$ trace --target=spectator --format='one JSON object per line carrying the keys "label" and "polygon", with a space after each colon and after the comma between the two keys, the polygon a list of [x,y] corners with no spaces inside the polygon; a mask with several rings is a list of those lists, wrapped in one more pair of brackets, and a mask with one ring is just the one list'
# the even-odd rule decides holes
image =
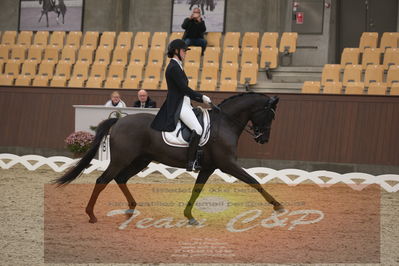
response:
{"label": "spectator", "polygon": [[106,102],[105,106],[108,107],[121,107],[125,108],[126,106],[126,105],[121,99],[120,95],[118,91],[113,91],[111,95],[111,99]]}
{"label": "spectator", "polygon": [[182,25],[182,27],[185,31],[183,37],[183,39],[187,45],[188,46],[201,46],[202,50],[202,55],[203,55],[207,45],[207,41],[204,38],[204,33],[206,32],[206,28],[205,23],[202,17],[201,16],[201,12],[199,8],[194,8],[192,13],[190,17],[187,17],[184,21]]}
{"label": "spectator", "polygon": [[133,107],[146,108],[156,108],[156,102],[151,100],[146,90],[141,89],[141,90],[138,91],[138,101],[134,102]]}

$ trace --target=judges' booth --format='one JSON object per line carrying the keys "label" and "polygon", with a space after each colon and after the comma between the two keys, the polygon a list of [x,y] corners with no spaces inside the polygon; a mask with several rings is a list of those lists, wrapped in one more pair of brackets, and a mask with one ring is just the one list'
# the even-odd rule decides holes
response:
{"label": "judges' booth", "polygon": [[[124,108],[108,107],[97,105],[74,105],[75,111],[75,131],[85,131],[93,133],[95,131],[95,127],[102,121],[114,117],[121,117],[132,114],[145,113],[150,113],[155,115],[158,112],[159,108],[138,108],[128,107]],[[102,143],[98,153],[98,160],[110,160],[109,135],[102,140]]]}

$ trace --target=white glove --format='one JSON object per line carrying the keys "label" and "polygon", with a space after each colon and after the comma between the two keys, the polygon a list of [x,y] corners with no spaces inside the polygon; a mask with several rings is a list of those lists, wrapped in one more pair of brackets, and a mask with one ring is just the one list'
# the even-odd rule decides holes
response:
{"label": "white glove", "polygon": [[204,95],[203,95],[202,99],[204,103],[208,104],[209,105],[212,103],[210,98],[208,96]]}

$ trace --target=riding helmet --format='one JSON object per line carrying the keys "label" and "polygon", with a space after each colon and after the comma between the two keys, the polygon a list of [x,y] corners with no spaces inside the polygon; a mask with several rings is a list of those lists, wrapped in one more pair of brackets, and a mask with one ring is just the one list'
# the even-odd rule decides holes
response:
{"label": "riding helmet", "polygon": [[185,42],[181,39],[176,39],[172,41],[171,41],[168,46],[168,50],[167,54],[169,58],[172,58],[174,56],[175,52],[176,49],[181,50],[179,49],[190,50]]}

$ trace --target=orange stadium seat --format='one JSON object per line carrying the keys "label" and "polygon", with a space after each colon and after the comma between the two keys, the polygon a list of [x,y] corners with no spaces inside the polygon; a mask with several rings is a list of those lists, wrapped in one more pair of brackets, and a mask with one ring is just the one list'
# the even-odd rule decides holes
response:
{"label": "orange stadium seat", "polygon": [[142,79],[143,71],[143,64],[137,63],[131,63],[128,67],[126,73],[126,77],[123,84],[123,88],[127,88],[136,89],[138,88],[140,83]]}
{"label": "orange stadium seat", "polygon": [[342,92],[342,83],[340,82],[326,82],[323,88],[322,92],[325,94],[341,94]]}
{"label": "orange stadium seat", "polygon": [[85,62],[91,64],[92,64],[93,60],[93,58],[94,48],[91,46],[82,46],[79,50],[78,55],[78,59],[77,61]]}
{"label": "orange stadium seat", "polygon": [[130,62],[134,62],[137,63],[141,62],[144,65],[146,61],[146,54],[147,48],[139,47],[134,47],[131,53],[130,58]]}
{"label": "orange stadium seat", "polygon": [[378,65],[380,64],[381,54],[381,49],[377,48],[365,48],[364,53],[363,51],[362,65],[364,69],[369,65]]}
{"label": "orange stadium seat", "polygon": [[362,52],[367,48],[377,48],[378,37],[378,33],[376,32],[363,32],[360,39],[359,47],[361,52]]}
{"label": "orange stadium seat", "polygon": [[121,86],[122,79],[119,77],[108,77],[105,82],[104,84],[104,88],[108,88],[119,89]]}
{"label": "orange stadium seat", "polygon": [[12,86],[14,82],[14,76],[12,75],[5,74],[1,74],[0,77],[0,85],[7,86]]}
{"label": "orange stadium seat", "polygon": [[59,48],[57,49],[62,49],[64,45],[65,37],[65,31],[55,31],[51,34],[49,42],[50,47],[51,46],[55,46]]}
{"label": "orange stadium seat", "polygon": [[70,32],[69,32],[66,38],[66,46],[72,46],[79,50],[80,47],[81,40],[82,34],[82,32],[80,31],[72,31]]}
{"label": "orange stadium seat", "polygon": [[369,83],[378,82],[383,82],[384,74],[384,67],[381,65],[369,65],[366,69],[365,73],[364,82],[365,86],[369,86],[371,84]]}
{"label": "orange stadium seat", "polygon": [[40,63],[39,68],[38,75],[41,76],[45,76],[49,78],[50,79],[52,78],[54,73],[55,63],[56,62],[48,60],[44,60]]}
{"label": "orange stadium seat", "polygon": [[103,64],[99,62],[94,62],[91,68],[90,77],[93,77],[97,79],[101,79],[101,81],[105,80],[107,71],[107,65]]}
{"label": "orange stadium seat", "polygon": [[245,64],[241,66],[240,80],[240,84],[247,85],[253,85],[257,83],[258,67],[258,65],[256,64]]}
{"label": "orange stadium seat", "polygon": [[399,65],[393,65],[389,67],[387,74],[387,82],[388,86],[390,86],[394,83],[399,83]]}
{"label": "orange stadium seat", "polygon": [[383,63],[385,69],[387,70],[392,65],[399,65],[399,48],[387,48],[385,51]]}
{"label": "orange stadium seat", "polygon": [[16,79],[15,81],[15,85],[18,86],[31,86],[31,83],[34,76],[20,74]]}
{"label": "orange stadium seat", "polygon": [[341,65],[339,64],[326,64],[323,69],[321,81],[322,86],[323,84],[324,86],[326,82],[338,82],[340,81],[340,77]]}
{"label": "orange stadium seat", "polygon": [[341,56],[341,63],[342,67],[344,67],[349,64],[351,65],[355,65],[359,64],[360,50],[359,48],[344,48],[344,49]]}
{"label": "orange stadium seat", "polygon": [[260,47],[261,52],[263,51],[261,50],[272,48],[278,48],[277,43],[278,39],[278,35],[279,36],[277,32],[265,32],[262,37]]}
{"label": "orange stadium seat", "polygon": [[33,44],[45,46],[43,47],[46,47],[48,43],[49,34],[49,31],[39,31],[35,33]]}
{"label": "orange stadium seat", "polygon": [[199,89],[201,91],[215,91],[217,86],[217,80],[211,79],[201,79],[201,81]]}
{"label": "orange stadium seat", "polygon": [[204,79],[208,80],[213,79],[217,81],[218,79],[218,66],[215,64],[211,63],[207,63],[203,65],[201,76],[201,83]]}
{"label": "orange stadium seat", "polygon": [[119,47],[116,47],[113,52],[112,62],[115,62],[121,64],[126,65],[128,60],[128,49]]}
{"label": "orange stadium seat", "polygon": [[61,53],[61,57],[60,62],[62,61],[72,63],[70,64],[74,64],[76,61],[76,54],[77,48],[74,46],[66,46],[62,49]]}
{"label": "orange stadium seat", "polygon": [[380,47],[380,48],[384,50],[387,48],[398,48],[399,35],[395,32],[384,32],[381,38]]}
{"label": "orange stadium seat", "polygon": [[159,79],[153,78],[146,78],[143,80],[142,87],[144,89],[154,90],[158,89],[159,83]]}
{"label": "orange stadium seat", "polygon": [[32,86],[41,87],[47,87],[49,83],[49,77],[44,75],[36,75],[34,79],[33,78]]}
{"label": "orange stadium seat", "polygon": [[44,49],[44,53],[43,60],[54,61],[56,63],[58,62],[59,58],[59,48],[56,46],[49,46]]}
{"label": "orange stadium seat", "polygon": [[[198,80],[196,79],[190,79],[189,77],[188,81],[189,79],[189,87],[194,90],[197,90],[198,88]],[[161,84],[161,88],[163,89],[167,89],[166,79],[163,79],[166,81],[164,82],[165,84],[163,88]]]}
{"label": "orange stadium seat", "polygon": [[226,63],[233,63],[238,64],[238,62],[239,48],[235,47],[231,47],[229,48],[224,48],[223,52],[222,61],[222,65]]}
{"label": "orange stadium seat", "polygon": [[9,58],[10,50],[10,46],[8,45],[0,45],[0,60],[3,60],[1,61],[6,62]]}
{"label": "orange stadium seat", "polygon": [[220,47],[220,45],[222,34],[221,32],[208,32],[206,35],[207,45],[207,49],[211,47]]}
{"label": "orange stadium seat", "polygon": [[190,47],[190,50],[187,51],[185,59],[185,62],[193,62],[200,63],[201,59],[201,47]]}
{"label": "orange stadium seat", "polygon": [[164,50],[160,48],[152,48],[149,50],[148,59],[148,64],[150,64],[154,63],[163,65],[164,55]]}
{"label": "orange stadium seat", "polygon": [[7,45],[11,45],[15,44],[17,33],[16,31],[5,31],[2,35],[2,39],[1,44]]}
{"label": "orange stadium seat", "polygon": [[24,45],[25,47],[29,48],[32,42],[33,32],[31,31],[21,31],[18,35],[17,41],[16,43],[20,45]]}
{"label": "orange stadium seat", "polygon": [[203,60],[203,64],[208,63],[213,63],[219,65],[220,51],[220,47],[207,47],[207,48],[204,53]]}
{"label": "orange stadium seat", "polygon": [[118,77],[122,79],[123,79],[124,75],[125,66],[123,64],[113,63],[115,64],[111,64],[108,71],[108,77]]}
{"label": "orange stadium seat", "polygon": [[160,49],[165,50],[166,44],[166,42],[168,34],[167,32],[154,32],[151,43],[151,48],[156,48]]}
{"label": "orange stadium seat", "polygon": [[175,39],[182,39],[183,35],[183,32],[173,32],[170,34],[169,41],[170,42]]}
{"label": "orange stadium seat", "polygon": [[[36,61],[25,61],[22,65],[21,73],[18,77],[15,85],[30,85],[31,80],[35,77],[37,70],[37,65],[38,65]],[[18,84],[17,83],[18,80]]]}
{"label": "orange stadium seat", "polygon": [[68,62],[64,61],[60,61],[57,65],[55,71],[54,77],[52,78],[59,77],[63,77],[67,80],[69,80],[71,75],[71,70],[72,64]]}
{"label": "orange stadium seat", "polygon": [[361,81],[362,71],[362,66],[360,65],[346,65],[344,70],[343,79],[343,83],[344,87],[349,82],[359,82]]}
{"label": "orange stadium seat", "polygon": [[223,46],[225,48],[232,47],[239,48],[239,40],[240,42],[241,33],[239,32],[227,32],[224,37]]}
{"label": "orange stadium seat", "polygon": [[143,82],[142,87],[146,89],[153,89],[158,86],[154,84],[158,84],[160,80],[161,70],[162,66],[159,64],[148,64],[146,67]]}
{"label": "orange stadium seat", "polygon": [[132,32],[120,32],[118,36],[117,41],[116,47],[119,48],[124,48],[128,50],[132,49],[131,48],[131,45],[133,34]]}
{"label": "orange stadium seat", "polygon": [[238,76],[237,71],[238,73],[238,66],[233,64],[224,64],[222,67],[220,81],[220,90],[223,91],[236,91],[237,87],[237,82]]}
{"label": "orange stadium seat", "polygon": [[259,32],[245,32],[242,40],[242,44],[241,47],[244,48],[250,47],[253,48],[258,48],[259,46]]}
{"label": "orange stadium seat", "polygon": [[369,88],[368,86],[367,94],[372,95],[386,95],[387,87],[386,83],[374,82],[375,83],[370,83]]}
{"label": "orange stadium seat", "polygon": [[247,47],[242,49],[241,63],[241,67],[244,64],[258,64],[259,51],[258,48]]}
{"label": "orange stadium seat", "polygon": [[362,82],[348,82],[345,88],[345,94],[363,94],[364,92],[364,83]]}
{"label": "orange stadium seat", "polygon": [[89,71],[89,67],[90,65],[86,62],[79,61],[74,65],[73,72],[71,79],[73,78],[77,78],[83,80],[83,81],[87,80]]}
{"label": "orange stadium seat", "polygon": [[43,46],[39,45],[33,45],[28,49],[28,53],[27,60],[33,60],[37,62],[38,63],[40,63],[42,59],[43,54],[43,50],[44,50]]}
{"label": "orange stadium seat", "polygon": [[27,52],[26,46],[22,45],[13,45],[11,49],[11,54],[10,58],[16,60],[18,60],[22,62],[26,59],[26,50]]}
{"label": "orange stadium seat", "polygon": [[99,35],[99,32],[95,31],[87,31],[84,36],[82,44],[82,46],[91,47],[93,50],[97,48]]}
{"label": "orange stadium seat", "polygon": [[133,46],[134,48],[139,47],[143,48],[148,49],[149,44],[150,32],[137,32],[134,40],[134,44]]}
{"label": "orange stadium seat", "polygon": [[277,68],[278,64],[278,48],[274,47],[275,48],[268,48],[262,49],[261,54],[260,64],[260,68],[272,69]]}
{"label": "orange stadium seat", "polygon": [[6,62],[5,67],[4,74],[11,76],[14,78],[16,78],[19,74],[20,73],[21,61],[19,60],[13,60],[11,59]]}
{"label": "orange stadium seat", "polygon": [[279,52],[286,54],[290,54],[296,52],[297,43],[298,33],[296,32],[284,32],[282,35],[280,42]]}
{"label": "orange stadium seat", "polygon": [[321,86],[320,82],[316,81],[305,81],[302,87],[301,93],[320,93],[320,90]]}
{"label": "orange stadium seat", "polygon": [[107,47],[103,46],[99,46],[96,51],[95,61],[93,62],[96,62],[108,65],[110,63],[111,57],[111,50]]}
{"label": "orange stadium seat", "polygon": [[198,80],[199,76],[199,72],[200,66],[198,63],[186,63],[184,66],[184,70],[188,79],[194,79]]}
{"label": "orange stadium seat", "polygon": [[90,88],[102,88],[103,84],[102,86],[104,80],[102,78],[94,76],[90,76],[87,81],[85,87]]}
{"label": "orange stadium seat", "polygon": [[99,47],[103,47],[108,48],[112,50],[114,47],[115,40],[116,34],[116,32],[103,32],[101,36],[100,41]]}
{"label": "orange stadium seat", "polygon": [[399,83],[393,83],[390,88],[390,95],[392,95],[399,96]]}

